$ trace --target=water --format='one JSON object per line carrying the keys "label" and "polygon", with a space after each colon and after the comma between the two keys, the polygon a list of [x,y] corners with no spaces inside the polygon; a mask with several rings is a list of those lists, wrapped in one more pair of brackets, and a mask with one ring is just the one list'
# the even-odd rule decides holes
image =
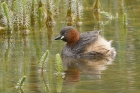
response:
{"label": "water", "polygon": [[[65,78],[64,80],[54,75],[55,71],[56,71],[55,66],[55,57],[57,53],[61,53],[61,51],[65,43],[61,41],[55,41],[54,39],[59,33],[62,27],[66,26],[65,20],[64,18],[66,14],[66,9],[61,8],[58,17],[55,17],[56,25],[52,28],[47,28],[45,25],[41,30],[36,26],[32,29],[30,29],[28,34],[25,34],[26,30],[17,31],[13,31],[13,33],[9,35],[0,33],[0,74],[0,93],[19,93],[19,92],[23,93],[23,91],[26,93],[58,93],[56,92],[65,93],[125,93],[140,93],[140,78],[139,74],[140,74],[139,70],[140,66],[139,64],[140,42],[140,34],[139,30],[140,30],[139,16],[140,12],[139,8],[140,0],[120,0],[116,1],[106,0],[101,0],[101,11],[105,11],[112,14],[112,16],[116,16],[116,13],[118,13],[118,18],[110,19],[104,17],[106,16],[101,16],[98,19],[93,12],[92,6],[95,0],[83,0],[81,3],[83,7],[81,15],[82,25],[76,28],[80,31],[80,33],[92,30],[102,30],[101,34],[108,40],[113,40],[113,48],[114,46],[118,54],[114,60],[97,60],[83,59],[79,60],[66,58],[67,59],[63,59],[64,64],[64,68]],[[43,72],[41,72],[42,68],[38,67],[38,63],[40,59],[43,54],[47,49],[50,51],[49,59],[47,63],[44,64]],[[22,76],[26,76],[25,85],[20,89],[16,89],[18,81]],[[125,12],[127,15],[127,24],[123,24],[123,16]],[[61,2],[66,8],[66,2]],[[99,19],[102,24],[97,23]]]}

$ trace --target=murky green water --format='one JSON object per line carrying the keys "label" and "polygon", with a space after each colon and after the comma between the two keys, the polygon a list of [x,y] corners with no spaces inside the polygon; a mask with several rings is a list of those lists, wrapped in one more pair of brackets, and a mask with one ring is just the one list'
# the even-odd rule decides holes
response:
{"label": "murky green water", "polygon": [[[108,19],[104,15],[97,18],[93,11],[92,7],[95,0],[85,0],[81,1],[82,11],[81,16],[82,26],[76,27],[80,32],[84,32],[92,30],[102,30],[102,35],[109,40],[113,40],[113,46],[116,48],[117,54],[116,58],[113,60],[94,60],[84,59],[80,60],[72,59],[63,59],[65,72],[65,78],[64,80],[54,75],[55,71],[56,71],[55,66],[55,57],[57,53],[61,53],[61,51],[65,43],[61,41],[55,41],[54,39],[59,33],[62,27],[66,26],[65,20],[67,4],[62,0],[58,16],[54,18],[56,22],[55,26],[52,28],[48,28],[45,26],[40,29],[36,26],[29,30],[29,34],[25,34],[26,31],[20,30],[22,31],[13,31],[13,33],[9,35],[2,32],[0,34],[0,93],[58,93],[104,93],[140,93],[140,73],[139,69],[140,67],[139,63],[140,63],[139,59],[140,49],[140,17],[140,0],[100,0],[101,6],[101,11],[104,11],[110,13],[115,17],[117,12],[119,18]],[[44,64],[43,72],[41,72],[42,69],[37,65],[41,57],[47,49],[50,51],[48,62]],[[16,89],[18,80],[25,75],[26,77],[25,85],[20,89]],[[125,12],[127,15],[127,26],[123,22],[123,16]],[[66,7],[66,9],[63,8],[63,6]],[[97,21],[100,20],[100,23]]]}

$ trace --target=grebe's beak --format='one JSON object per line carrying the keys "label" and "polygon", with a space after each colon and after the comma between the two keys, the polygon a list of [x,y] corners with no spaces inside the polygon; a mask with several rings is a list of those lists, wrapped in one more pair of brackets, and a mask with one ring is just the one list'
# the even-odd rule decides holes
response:
{"label": "grebe's beak", "polygon": [[61,38],[61,40],[65,37],[63,36],[59,35],[61,36],[56,37],[55,40],[60,40]]}

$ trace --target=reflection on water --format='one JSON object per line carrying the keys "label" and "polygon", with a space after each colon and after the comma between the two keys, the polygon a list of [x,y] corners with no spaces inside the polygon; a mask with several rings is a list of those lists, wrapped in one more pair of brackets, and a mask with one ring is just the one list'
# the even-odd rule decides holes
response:
{"label": "reflection on water", "polygon": [[102,74],[102,72],[107,69],[107,66],[112,64],[113,63],[113,59],[109,58],[93,59],[77,59],[67,58],[63,57],[62,59],[64,63],[65,69],[66,67],[65,74],[66,74],[65,79],[64,85],[66,85],[64,89],[66,91],[69,93],[77,93],[75,88],[79,85],[80,87],[79,83],[83,81],[83,79],[86,79],[86,81],[94,80],[99,79],[103,78],[102,77],[103,72]]}
{"label": "reflection on water", "polygon": [[50,49],[52,42],[53,29],[53,27],[48,27],[47,29],[47,33],[48,37],[47,35],[48,39],[47,37],[48,41],[48,45],[47,43],[49,49]]}
{"label": "reflection on water", "polygon": [[38,65],[37,61],[35,57],[32,57],[31,62],[30,60],[29,67],[27,68],[30,68],[26,71],[28,72],[27,75],[26,88],[27,86],[26,92],[29,93],[41,93],[41,81],[39,77],[40,76],[38,72]]}
{"label": "reflection on water", "polygon": [[111,65],[113,61],[113,59],[112,58],[108,58],[94,59],[79,59],[65,58],[63,57],[62,59],[66,67],[66,71],[65,69],[66,74],[66,78],[65,78],[67,82],[75,82],[80,80],[81,75],[84,75],[82,74],[86,75],[87,78],[94,79],[101,79],[102,71],[105,70],[106,70],[107,66],[107,65]]}

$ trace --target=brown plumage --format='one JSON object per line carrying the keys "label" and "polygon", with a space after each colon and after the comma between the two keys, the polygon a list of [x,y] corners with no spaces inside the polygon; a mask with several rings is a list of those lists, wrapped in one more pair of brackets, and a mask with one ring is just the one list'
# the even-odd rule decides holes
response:
{"label": "brown plumage", "polygon": [[62,51],[62,56],[67,56],[79,58],[86,57],[92,58],[99,57],[114,57],[116,55],[116,51],[115,50],[111,45],[111,42],[113,41],[108,41],[105,39],[100,35],[99,36],[100,31],[91,31],[80,34],[78,32],[75,28],[71,26],[66,26],[68,27],[64,27],[60,32],[60,35],[54,39],[57,40],[62,40],[66,42],[67,42]]}

